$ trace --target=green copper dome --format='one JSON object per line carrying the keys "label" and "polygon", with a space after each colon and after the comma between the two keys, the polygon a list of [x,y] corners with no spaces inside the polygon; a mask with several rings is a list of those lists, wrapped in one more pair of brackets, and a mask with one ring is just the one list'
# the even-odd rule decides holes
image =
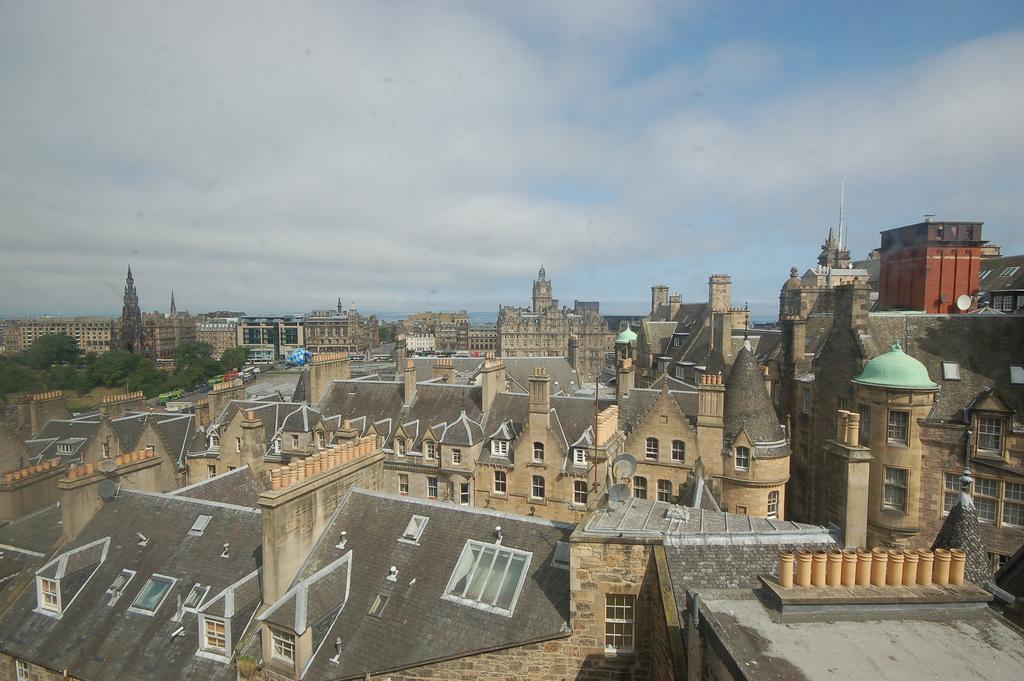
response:
{"label": "green copper dome", "polygon": [[626,344],[637,341],[638,335],[628,327],[627,327],[618,335],[615,342],[617,343],[626,343]]}
{"label": "green copper dome", "polygon": [[854,379],[856,383],[901,389],[935,389],[939,386],[932,382],[924,365],[918,360],[903,352],[898,341],[894,341],[890,352],[877,356],[868,362],[861,375]]}

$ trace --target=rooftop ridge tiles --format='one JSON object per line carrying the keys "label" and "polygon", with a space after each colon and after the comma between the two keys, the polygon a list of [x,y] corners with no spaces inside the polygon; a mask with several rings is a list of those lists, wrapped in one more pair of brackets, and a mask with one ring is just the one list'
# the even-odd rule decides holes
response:
{"label": "rooftop ridge tiles", "polygon": [[469,513],[509,519],[518,522],[525,522],[533,524],[561,529],[571,529],[576,526],[572,523],[553,521],[532,516],[528,516],[482,508],[463,506],[456,506],[451,503],[437,500],[421,499],[371,490],[355,486],[350,489],[350,494],[357,494],[390,500],[407,504],[425,506],[458,512]]}
{"label": "rooftop ridge tiles", "polygon": [[131,495],[160,498],[176,502],[189,503],[228,510],[234,510],[259,515],[261,509],[219,502],[177,495],[170,493],[164,493],[133,489],[132,490],[122,489],[120,494],[125,495]]}

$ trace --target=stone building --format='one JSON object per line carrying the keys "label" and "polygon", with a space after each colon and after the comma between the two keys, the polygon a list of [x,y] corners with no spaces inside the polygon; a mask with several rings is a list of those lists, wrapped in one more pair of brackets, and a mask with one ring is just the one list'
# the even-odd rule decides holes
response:
{"label": "stone building", "polygon": [[1021,312],[1024,308],[1024,256],[1010,256],[987,258],[982,260],[979,278],[980,298],[982,302],[992,309],[1006,313]]}
{"label": "stone building", "polygon": [[429,311],[413,314],[400,322],[398,332],[408,336],[430,336],[434,338],[435,349],[438,353],[447,354],[469,350],[469,335],[470,325],[467,310],[460,310],[456,312],[437,312]]}
{"label": "stone building", "polygon": [[178,348],[182,345],[197,341],[196,328],[196,319],[186,311],[178,312],[172,290],[169,312],[165,314],[158,312],[145,314],[142,319],[145,355],[153,359],[159,361],[169,362],[174,360]]}
{"label": "stone building", "polygon": [[122,315],[115,328],[115,334],[111,344],[113,349],[126,350],[138,355],[144,355],[146,350],[145,339],[141,309],[131,270],[129,265],[124,291]]}
{"label": "stone building", "polygon": [[365,354],[379,343],[379,322],[375,316],[364,317],[354,308],[347,310],[343,308],[339,297],[335,311],[325,310],[315,310],[303,319],[305,348],[311,352],[344,352]]}
{"label": "stone building", "polygon": [[238,347],[238,317],[205,317],[196,321],[195,327],[196,341],[210,345],[213,349],[212,356],[219,359],[227,349]]}
{"label": "stone building", "polygon": [[284,358],[291,351],[305,346],[303,317],[287,315],[276,317],[266,317],[246,316],[240,317],[237,332],[238,345],[246,347],[250,361],[256,363],[276,362]]}
{"label": "stone building", "polygon": [[559,307],[557,300],[552,297],[552,286],[542,266],[533,285],[533,299],[531,308],[503,306],[499,309],[497,328],[498,355],[504,357],[573,357],[582,380],[592,382],[604,367],[606,354],[612,351],[614,337],[600,313],[598,302],[576,301],[573,308]]}
{"label": "stone building", "polygon": [[43,317],[31,319],[12,320],[7,324],[3,342],[6,354],[11,355],[28,350],[38,338],[50,334],[63,334],[73,338],[83,353],[104,353],[111,350],[111,341],[114,328],[113,319],[102,317]]}
{"label": "stone building", "polygon": [[497,324],[474,324],[469,327],[468,332],[467,351],[472,354],[475,353],[482,355],[489,353],[496,356],[498,349]]}

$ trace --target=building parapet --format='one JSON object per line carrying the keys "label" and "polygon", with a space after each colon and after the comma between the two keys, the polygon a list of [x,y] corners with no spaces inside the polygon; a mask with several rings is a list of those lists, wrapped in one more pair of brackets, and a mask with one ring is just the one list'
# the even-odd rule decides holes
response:
{"label": "building parapet", "polygon": [[330,447],[308,458],[293,461],[287,465],[271,470],[271,491],[286,489],[314,478],[355,460],[374,453],[377,449],[376,437],[372,436],[365,436],[354,440]]}
{"label": "building parapet", "polygon": [[51,391],[47,391],[26,395],[26,400],[30,402],[37,402],[53,400],[63,398],[63,392],[60,390],[55,390]]}
{"label": "building parapet", "polygon": [[25,467],[8,472],[3,474],[3,487],[10,487],[27,481],[31,478],[56,470],[61,464],[59,459],[53,458],[37,464]]}
{"label": "building parapet", "polygon": [[134,391],[132,392],[122,394],[105,396],[101,398],[101,405],[106,405],[117,404],[124,402],[144,399],[144,393],[141,391]]}
{"label": "building parapet", "polygon": [[104,475],[115,472],[120,467],[141,462],[157,461],[157,453],[154,447],[130,452],[107,459],[103,459],[99,462],[90,462],[83,465],[68,468],[66,480],[78,480],[99,474]]}

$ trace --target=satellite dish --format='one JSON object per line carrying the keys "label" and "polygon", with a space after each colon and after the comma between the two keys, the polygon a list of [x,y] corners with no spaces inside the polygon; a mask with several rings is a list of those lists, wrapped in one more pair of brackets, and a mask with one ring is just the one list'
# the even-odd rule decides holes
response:
{"label": "satellite dish", "polygon": [[111,473],[115,471],[117,466],[115,460],[110,458],[104,458],[97,463],[97,467],[100,472],[105,473]]}
{"label": "satellite dish", "polygon": [[618,483],[609,488],[608,493],[609,500],[613,502],[623,502],[630,498],[632,495],[631,491],[628,485],[622,483]]}
{"label": "satellite dish", "polygon": [[105,502],[113,500],[117,492],[117,485],[112,479],[103,479],[98,486],[98,492],[101,499]]}
{"label": "satellite dish", "polygon": [[623,453],[616,457],[612,464],[612,472],[613,478],[617,481],[631,478],[637,469],[637,463],[634,457],[627,453]]}
{"label": "satellite dish", "polygon": [[958,297],[956,303],[958,309],[962,312],[969,310],[971,306],[972,300],[970,296],[965,294]]}

